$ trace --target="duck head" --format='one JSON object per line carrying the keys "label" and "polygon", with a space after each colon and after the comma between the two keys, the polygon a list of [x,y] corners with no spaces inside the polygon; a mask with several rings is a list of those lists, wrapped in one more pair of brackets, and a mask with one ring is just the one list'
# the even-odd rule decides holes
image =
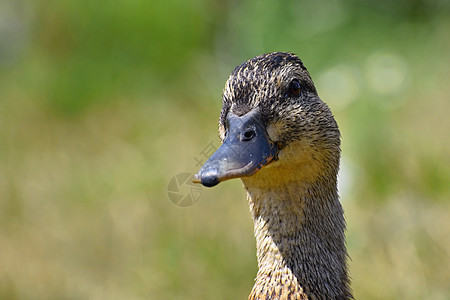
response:
{"label": "duck head", "polygon": [[335,178],[338,170],[340,150],[340,134],[332,114],[327,106],[319,97],[311,77],[300,59],[295,54],[276,52],[255,57],[239,66],[232,72],[225,85],[219,124],[219,135],[223,145],[207,160],[194,177],[194,181],[208,187],[212,187],[223,181],[234,178],[242,178],[245,185],[261,185],[268,186],[285,183],[289,181],[314,181],[321,177],[325,177],[323,171]]}

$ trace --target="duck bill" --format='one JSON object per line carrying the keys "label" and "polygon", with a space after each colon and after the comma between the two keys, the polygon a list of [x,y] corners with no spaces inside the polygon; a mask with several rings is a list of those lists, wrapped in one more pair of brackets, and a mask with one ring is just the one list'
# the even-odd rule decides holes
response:
{"label": "duck bill", "polygon": [[220,148],[212,155],[194,176],[193,182],[202,184],[207,187],[211,187],[216,185],[221,182],[229,179],[250,176],[275,159],[278,151],[275,143],[270,140],[261,121],[260,114],[258,110],[253,110],[248,113],[240,117],[230,112],[227,118],[227,124],[228,130],[224,141]]}

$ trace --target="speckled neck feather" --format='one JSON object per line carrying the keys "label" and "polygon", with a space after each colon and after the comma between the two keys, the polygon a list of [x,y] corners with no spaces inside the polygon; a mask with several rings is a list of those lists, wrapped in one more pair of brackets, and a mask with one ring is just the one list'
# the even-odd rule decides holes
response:
{"label": "speckled neck feather", "polygon": [[343,216],[343,212],[336,193],[336,188],[323,188],[332,183],[317,183],[309,185],[293,184],[277,189],[266,189],[248,187],[248,198],[252,215],[254,221],[258,263],[259,268],[253,289],[248,299],[352,299],[349,289],[349,281],[346,268],[346,253],[344,237],[345,222]]}

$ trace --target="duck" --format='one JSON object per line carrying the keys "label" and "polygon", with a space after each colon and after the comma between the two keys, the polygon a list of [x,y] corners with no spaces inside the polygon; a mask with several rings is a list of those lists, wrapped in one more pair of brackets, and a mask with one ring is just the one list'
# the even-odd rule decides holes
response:
{"label": "duck", "polygon": [[346,224],[343,209],[338,196],[337,179],[340,161],[340,132],[336,121],[328,106],[320,99],[310,74],[300,58],[293,53],[275,52],[254,57],[238,66],[232,72],[225,84],[219,121],[219,134],[222,144],[193,177],[193,182],[212,187],[229,179],[240,178],[246,191],[256,239],[258,269],[253,287],[248,299],[353,299],[347,263],[348,256],[345,241]]}

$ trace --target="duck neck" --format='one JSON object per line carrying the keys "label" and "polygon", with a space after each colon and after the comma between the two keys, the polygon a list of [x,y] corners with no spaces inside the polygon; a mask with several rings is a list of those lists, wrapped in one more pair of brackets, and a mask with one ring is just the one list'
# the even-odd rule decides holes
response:
{"label": "duck neck", "polygon": [[259,268],[253,289],[249,299],[272,299],[274,295],[296,295],[301,297],[294,299],[351,299],[346,263],[347,252],[345,246],[345,223],[342,208],[337,196],[336,182],[306,184],[297,182],[279,187],[264,188],[247,186],[244,181],[246,186],[251,213],[254,221],[258,264]]}

